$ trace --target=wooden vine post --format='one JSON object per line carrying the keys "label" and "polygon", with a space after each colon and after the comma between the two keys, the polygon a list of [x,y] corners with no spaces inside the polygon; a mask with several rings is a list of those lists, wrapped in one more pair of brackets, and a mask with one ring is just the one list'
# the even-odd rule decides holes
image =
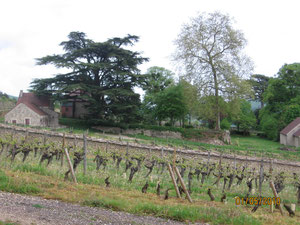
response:
{"label": "wooden vine post", "polygon": [[264,170],[263,163],[263,159],[262,157],[260,166],[259,179],[259,192],[261,198],[262,195],[262,185],[264,177]]}
{"label": "wooden vine post", "polygon": [[175,188],[176,194],[178,198],[181,198],[181,196],[176,182],[174,173],[173,172],[171,165],[169,163],[167,164],[168,168],[172,181]]}
{"label": "wooden vine post", "polygon": [[189,202],[192,203],[192,200],[188,191],[187,190],[183,180],[180,174],[180,172],[179,172],[177,167],[175,167],[175,171],[178,177],[182,187],[187,197]]}
{"label": "wooden vine post", "polygon": [[47,137],[46,132],[44,132],[43,139],[43,145],[45,146],[46,145]]}
{"label": "wooden vine post", "polygon": [[[273,192],[275,199],[278,199],[278,195],[274,185],[273,181],[270,181],[270,186]],[[278,205],[282,216],[284,215],[283,212],[282,205],[280,204]]]}
{"label": "wooden vine post", "polygon": [[[270,158],[270,166],[269,170],[270,176],[270,180],[273,180],[273,160],[274,159]],[[273,202],[270,206],[270,211],[272,214],[274,210],[274,206]]]}
{"label": "wooden vine post", "polygon": [[83,133],[83,146],[84,150],[83,148],[84,152],[84,172],[83,170],[84,174],[85,175],[86,175],[87,165],[87,132],[85,133]]}
{"label": "wooden vine post", "polygon": [[75,174],[72,163],[70,159],[70,158],[67,148],[64,149],[67,159],[68,163],[71,173],[74,183],[77,184],[77,180]]}
{"label": "wooden vine post", "polygon": [[[63,138],[62,149],[66,148],[65,147],[65,133],[63,133]],[[62,154],[61,157],[61,167],[63,167],[64,159],[64,154]]]}

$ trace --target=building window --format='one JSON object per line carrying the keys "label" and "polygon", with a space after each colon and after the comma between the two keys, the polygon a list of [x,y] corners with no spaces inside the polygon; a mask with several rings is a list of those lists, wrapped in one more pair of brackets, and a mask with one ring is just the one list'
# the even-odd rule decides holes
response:
{"label": "building window", "polygon": [[30,119],[25,119],[25,125],[30,125]]}

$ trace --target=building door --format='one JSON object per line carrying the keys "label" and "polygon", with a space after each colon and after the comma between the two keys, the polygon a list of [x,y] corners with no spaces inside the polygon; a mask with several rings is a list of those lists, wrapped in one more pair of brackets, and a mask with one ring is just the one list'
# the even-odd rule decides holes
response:
{"label": "building door", "polygon": [[16,124],[16,120],[12,120],[12,123],[15,124]]}
{"label": "building door", "polygon": [[25,119],[25,125],[30,125],[30,119]]}

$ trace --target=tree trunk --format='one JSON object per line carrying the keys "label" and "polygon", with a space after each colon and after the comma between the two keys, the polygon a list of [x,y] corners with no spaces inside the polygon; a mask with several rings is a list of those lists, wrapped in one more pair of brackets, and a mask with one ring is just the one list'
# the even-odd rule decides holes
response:
{"label": "tree trunk", "polygon": [[215,97],[216,101],[216,110],[215,108],[216,112],[215,114],[216,116],[216,123],[215,128],[216,130],[220,130],[220,116],[219,99],[219,91],[217,78],[217,74],[212,62],[211,63],[212,69],[214,80]]}

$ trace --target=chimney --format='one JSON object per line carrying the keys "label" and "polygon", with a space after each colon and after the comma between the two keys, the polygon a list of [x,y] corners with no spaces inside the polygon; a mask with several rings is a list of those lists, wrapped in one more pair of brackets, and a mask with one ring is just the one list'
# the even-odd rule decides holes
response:
{"label": "chimney", "polygon": [[19,97],[20,98],[22,98],[23,94],[23,90],[20,90]]}

